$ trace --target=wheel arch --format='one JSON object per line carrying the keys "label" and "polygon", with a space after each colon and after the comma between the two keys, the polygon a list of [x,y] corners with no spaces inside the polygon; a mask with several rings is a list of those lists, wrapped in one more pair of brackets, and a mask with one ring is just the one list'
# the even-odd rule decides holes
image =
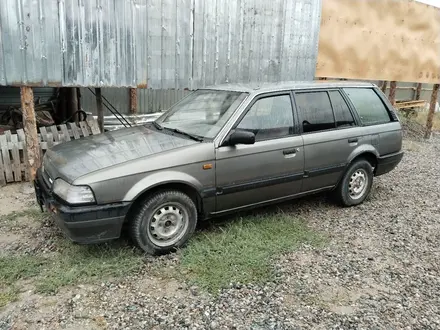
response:
{"label": "wheel arch", "polygon": [[139,204],[143,202],[148,197],[156,193],[167,190],[174,190],[179,191],[186,194],[192,199],[196,206],[197,210],[199,214],[203,214],[203,200],[200,193],[198,188],[193,184],[187,181],[179,180],[169,180],[155,183],[144,188],[143,190],[139,191],[133,199],[127,214],[128,215],[126,220],[130,220],[129,219],[137,208]]}
{"label": "wheel arch", "polygon": [[376,170],[379,156],[380,156],[379,153],[373,146],[369,145],[363,145],[358,148],[357,148],[349,155],[346,167],[346,169],[355,161],[359,159],[363,158],[370,162],[370,163],[374,169],[374,171]]}

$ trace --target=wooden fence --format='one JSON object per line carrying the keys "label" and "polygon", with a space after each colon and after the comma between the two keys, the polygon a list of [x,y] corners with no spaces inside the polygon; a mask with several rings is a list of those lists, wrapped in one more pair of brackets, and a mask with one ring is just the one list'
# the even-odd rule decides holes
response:
{"label": "wooden fence", "polygon": [[[0,186],[13,182],[29,181],[29,172],[27,166],[27,161],[25,137],[23,129],[18,129],[16,134],[12,134],[11,131],[5,131],[3,135],[0,135]],[[87,136],[92,135],[100,134],[100,130],[96,119],[88,119],[87,121],[79,122],[79,127],[74,123],[63,124],[58,126],[40,127],[39,140],[41,154],[43,155],[46,150],[60,143]]]}

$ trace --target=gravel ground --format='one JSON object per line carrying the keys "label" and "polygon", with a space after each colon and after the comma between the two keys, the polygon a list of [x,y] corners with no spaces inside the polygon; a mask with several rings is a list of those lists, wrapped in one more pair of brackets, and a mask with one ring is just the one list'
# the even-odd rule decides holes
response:
{"label": "gravel ground", "polygon": [[280,206],[283,210],[306,220],[311,227],[329,237],[325,246],[314,248],[307,246],[273,260],[278,275],[266,286],[232,285],[217,297],[212,296],[167,277],[167,269],[172,269],[179,260],[175,255],[147,259],[146,263],[162,267],[164,278],[154,275],[145,266],[145,273],[120,281],[116,280],[95,285],[85,285],[63,289],[57,296],[43,297],[29,291],[24,293],[19,301],[0,311],[0,329],[133,329],[440,329],[440,247],[440,166],[438,162],[440,155],[440,138],[436,137],[429,142],[405,142],[406,155],[396,170],[375,180],[373,193],[363,205],[352,208],[340,208],[330,203],[322,196],[307,198]]}

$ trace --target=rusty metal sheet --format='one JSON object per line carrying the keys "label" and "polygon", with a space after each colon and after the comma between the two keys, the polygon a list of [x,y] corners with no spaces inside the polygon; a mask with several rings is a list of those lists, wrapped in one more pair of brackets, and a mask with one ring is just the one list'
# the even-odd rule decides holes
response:
{"label": "rusty metal sheet", "polygon": [[336,78],[389,80],[413,82],[434,83],[440,82],[440,9],[413,1],[383,0],[356,1],[350,0],[323,0],[321,28],[319,38],[319,48],[316,72],[316,77],[331,77]]}

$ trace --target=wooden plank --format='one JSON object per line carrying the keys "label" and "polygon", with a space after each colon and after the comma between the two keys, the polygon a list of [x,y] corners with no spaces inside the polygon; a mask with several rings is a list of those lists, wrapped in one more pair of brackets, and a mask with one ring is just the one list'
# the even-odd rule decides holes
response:
{"label": "wooden plank", "polygon": [[78,128],[75,123],[69,123],[69,125],[71,129],[73,138],[75,139],[79,139],[80,138],[80,134]]}
{"label": "wooden plank", "polygon": [[41,147],[43,150],[47,150],[48,148],[48,143],[46,142],[41,142]]}
{"label": "wooden plank", "polygon": [[12,134],[10,130],[6,131],[4,133],[5,137],[6,135],[6,140],[7,142],[11,142],[12,140],[11,141]]}
{"label": "wooden plank", "polygon": [[53,135],[52,133],[48,133],[47,136],[47,148],[49,149],[54,146]]}
{"label": "wooden plank", "polygon": [[85,137],[89,136],[89,133],[88,128],[85,122],[81,121],[83,122],[79,122],[79,124],[81,128],[84,138]]}
{"label": "wooden plank", "polygon": [[24,130],[22,129],[17,129],[17,131],[18,141],[25,142],[25,137]]}
{"label": "wooden plank", "polygon": [[[14,146],[18,146],[18,149],[21,150],[26,147],[25,144],[25,142],[18,141],[16,142],[7,142],[8,150],[12,151],[14,148]],[[17,137],[17,135],[12,135],[12,139],[14,139],[14,136]]]}
{"label": "wooden plank", "polygon": [[87,122],[89,126],[91,129],[92,135],[96,135],[101,133],[98,126],[97,121],[93,118],[89,118],[91,117],[87,118]]}
{"label": "wooden plank", "polygon": [[9,182],[13,182],[14,180],[12,171],[10,158],[9,151],[7,144],[6,136],[4,135],[0,135],[0,147],[2,155],[3,161],[3,165],[6,176],[6,181]]}
{"label": "wooden plank", "polygon": [[25,145],[25,137],[24,130],[22,129],[18,129],[17,131],[18,139],[20,143],[23,143],[23,145],[21,149],[23,157],[23,163],[24,165],[22,167],[25,173],[25,180],[29,182],[30,178],[28,167],[24,164],[27,164],[27,155]]}
{"label": "wooden plank", "polygon": [[20,159],[19,148],[18,135],[14,133],[11,137],[13,165],[13,170],[16,183],[17,182],[21,182],[22,180],[21,165]]}
{"label": "wooden plank", "polygon": [[59,125],[59,126],[63,134],[63,140],[66,141],[66,142],[71,140],[70,137],[70,135],[67,128],[65,124],[63,124]]}
{"label": "wooden plank", "polygon": [[0,146],[0,186],[2,186],[6,185],[5,172],[5,167],[4,167],[2,154],[3,152]]}
{"label": "wooden plank", "polygon": [[52,125],[54,126],[50,126],[50,130],[53,136],[55,142],[59,142],[60,140],[60,136],[58,135],[60,135],[56,126],[57,125]]}
{"label": "wooden plank", "polygon": [[43,141],[47,141],[47,140],[48,136],[47,138],[48,133],[47,132],[46,127],[40,127],[41,140]]}

